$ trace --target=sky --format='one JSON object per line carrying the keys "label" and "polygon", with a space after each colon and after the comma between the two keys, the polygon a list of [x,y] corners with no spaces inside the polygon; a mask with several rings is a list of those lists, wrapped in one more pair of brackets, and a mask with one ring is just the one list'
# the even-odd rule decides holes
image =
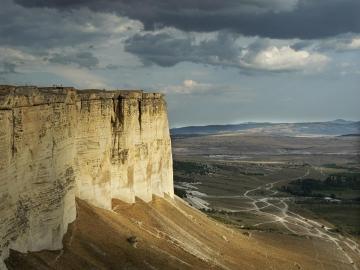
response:
{"label": "sky", "polygon": [[130,0],[0,0],[0,84],[31,85],[45,86],[52,85],[73,86],[80,89],[96,88],[105,89],[140,89],[164,93],[167,101],[171,127],[195,125],[238,123],[252,121],[290,122],[331,120],[335,119],[360,120],[360,0]]}

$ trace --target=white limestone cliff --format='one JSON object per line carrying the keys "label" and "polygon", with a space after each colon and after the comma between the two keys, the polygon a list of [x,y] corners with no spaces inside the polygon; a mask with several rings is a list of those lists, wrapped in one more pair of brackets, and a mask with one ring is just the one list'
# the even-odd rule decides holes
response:
{"label": "white limestone cliff", "polygon": [[62,248],[62,239],[67,230],[67,225],[76,219],[75,195],[99,207],[111,210],[111,199],[119,199],[133,204],[136,196],[145,201],[151,201],[153,193],[159,196],[166,194],[173,197],[173,186],[171,146],[165,100],[161,94],[138,91],[122,91],[78,90],[71,88],[48,88],[0,86],[0,269],[5,267],[2,260],[7,257],[10,248],[23,252],[47,249],[54,250]]}

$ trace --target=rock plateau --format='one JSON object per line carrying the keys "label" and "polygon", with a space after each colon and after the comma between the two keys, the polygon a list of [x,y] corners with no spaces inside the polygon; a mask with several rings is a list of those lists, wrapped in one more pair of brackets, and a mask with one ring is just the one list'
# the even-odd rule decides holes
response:
{"label": "rock plateau", "polygon": [[8,256],[9,248],[20,252],[61,249],[63,236],[67,232],[68,224],[76,219],[76,197],[102,209],[111,209],[112,198],[132,204],[137,197],[146,202],[152,201],[152,195],[173,197],[172,160],[166,105],[162,95],[157,93],[145,93],[141,91],[125,91],[77,90],[73,88],[57,87],[30,87],[0,86],[0,269],[6,268],[2,260]]}

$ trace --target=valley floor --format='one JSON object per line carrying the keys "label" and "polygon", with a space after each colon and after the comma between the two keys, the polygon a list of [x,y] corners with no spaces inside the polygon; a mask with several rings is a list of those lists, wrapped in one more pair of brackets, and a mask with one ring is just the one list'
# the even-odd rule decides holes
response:
{"label": "valley floor", "polygon": [[[327,263],[335,258],[345,263],[333,269],[349,269],[358,270],[360,266],[359,232],[360,220],[360,184],[359,141],[357,137],[326,137],[304,138],[281,136],[234,134],[215,134],[217,135],[173,137],[174,171],[175,192],[190,204],[214,219],[227,225],[236,230],[245,231],[253,237],[260,237],[267,244],[278,247],[287,242],[286,249],[302,254],[309,252],[317,259],[306,268],[301,260],[298,269],[332,269]],[[321,256],[328,253],[328,258]]]}

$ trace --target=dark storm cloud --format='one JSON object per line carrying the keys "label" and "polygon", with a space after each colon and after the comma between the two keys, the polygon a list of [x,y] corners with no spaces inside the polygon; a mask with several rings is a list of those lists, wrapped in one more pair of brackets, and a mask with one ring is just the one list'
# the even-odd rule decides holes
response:
{"label": "dark storm cloud", "polygon": [[179,37],[166,33],[148,33],[144,35],[137,34],[127,40],[125,44],[125,51],[129,52],[139,57],[145,65],[152,64],[154,63],[164,67],[173,66],[180,62],[189,62],[216,65],[230,66],[234,65],[239,53],[239,49],[235,46],[234,42],[236,38],[234,35],[220,32],[215,39],[201,41],[195,43],[195,39],[188,36]]}
{"label": "dark storm cloud", "polygon": [[194,37],[194,34],[181,35],[178,33],[156,32],[150,32],[143,34],[137,34],[126,40],[124,49],[128,52],[138,56],[144,65],[156,64],[163,67],[170,67],[182,62],[189,62],[207,65],[237,68],[243,72],[263,71],[264,72],[283,72],[303,70],[309,68],[322,68],[329,60],[326,56],[315,52],[307,51],[299,51],[287,46],[276,46],[266,39],[258,39],[245,47],[239,46],[237,40],[238,36],[232,33],[224,32],[220,32],[215,36],[200,40]]}
{"label": "dark storm cloud", "polygon": [[67,54],[63,54],[57,53],[52,55],[48,60],[52,63],[60,64],[64,65],[75,64],[79,66],[80,67],[88,68],[89,69],[97,67],[99,63],[99,60],[90,52],[77,52],[79,53]]}
{"label": "dark storm cloud", "polygon": [[[121,11],[121,9],[128,12],[140,14],[142,17],[146,17],[146,13],[150,17],[154,12],[158,14],[172,12],[190,12],[194,11],[203,12],[221,12],[230,9],[232,10],[241,8],[244,11],[256,11],[256,12],[272,10],[272,11],[291,10],[296,6],[298,0],[184,0],[180,1],[172,0],[130,0],[119,0],[115,1],[111,0],[41,0],[16,0],[16,2],[29,7],[44,7],[42,6],[61,8],[77,8],[86,6],[95,9],[105,11]],[[136,8],[137,8],[136,12],[131,12],[131,9]]]}
{"label": "dark storm cloud", "polygon": [[246,35],[255,35],[274,38],[294,38],[309,39],[326,37],[348,32],[360,33],[360,0],[319,0],[315,1],[305,0],[207,0],[151,0],[147,1],[141,0],[120,0],[116,1],[108,0],[65,0],[16,0],[16,2],[27,7],[52,7],[64,10],[68,10],[87,7],[94,11],[112,12],[142,21],[148,30],[161,26],[172,26],[182,30],[206,32],[226,29]]}
{"label": "dark storm cloud", "polygon": [[[110,36],[108,32],[104,31],[106,27],[104,18],[100,16],[94,16],[93,12],[84,10],[80,11],[75,14],[71,11],[60,12],[52,9],[32,8],[25,8],[16,4],[11,0],[1,0],[0,15],[0,46],[21,46],[42,52],[44,48],[68,46],[74,46],[88,42],[96,41]],[[90,21],[97,31],[87,31],[86,27]]]}
{"label": "dark storm cloud", "polygon": [[331,38],[316,40],[303,40],[299,41],[291,46],[295,49],[310,49],[318,51],[327,52],[332,51],[339,52],[360,51],[360,35],[356,34],[352,34],[348,33]]}

